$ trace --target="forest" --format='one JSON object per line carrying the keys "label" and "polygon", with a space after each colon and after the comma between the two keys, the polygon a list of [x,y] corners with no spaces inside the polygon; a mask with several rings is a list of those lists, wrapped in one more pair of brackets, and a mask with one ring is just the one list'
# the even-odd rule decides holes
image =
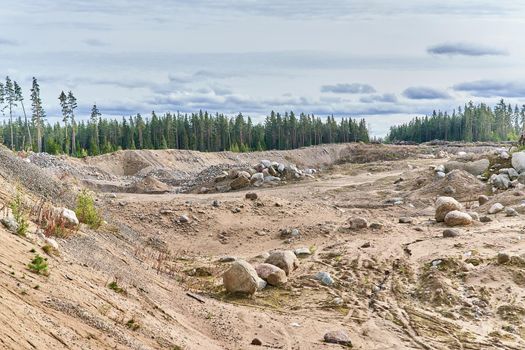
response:
{"label": "forest", "polygon": [[46,121],[46,116],[40,95],[40,87],[37,79],[33,78],[30,93],[30,111],[26,111],[22,90],[17,82],[6,76],[5,83],[0,83],[0,109],[4,118],[0,128],[1,143],[17,151],[25,151],[46,152],[52,154],[67,154],[79,157],[102,154],[124,149],[183,149],[203,151],[224,151],[243,152],[255,150],[280,149],[290,149],[326,143],[369,142],[368,128],[364,119],[342,118],[337,120],[332,116],[324,118],[302,113],[298,115],[291,111],[281,114],[272,111],[262,123],[256,123],[241,113],[234,116],[204,111],[193,113],[167,113],[160,115],[153,112],[147,117],[139,114],[118,119],[104,118],[98,106],[93,105],[89,119],[77,121],[76,111],[78,106],[73,92],[61,92],[57,99],[61,108],[61,122],[50,123]]}
{"label": "forest", "polygon": [[511,105],[502,100],[496,106],[492,107],[482,103],[476,105],[472,102],[467,103],[463,108],[459,108],[450,115],[446,112],[433,112],[432,116],[417,117],[407,123],[391,127],[387,140],[391,142],[402,141],[410,141],[418,143],[434,140],[465,141],[497,141],[516,140],[524,130],[525,124],[525,105],[520,107]]}

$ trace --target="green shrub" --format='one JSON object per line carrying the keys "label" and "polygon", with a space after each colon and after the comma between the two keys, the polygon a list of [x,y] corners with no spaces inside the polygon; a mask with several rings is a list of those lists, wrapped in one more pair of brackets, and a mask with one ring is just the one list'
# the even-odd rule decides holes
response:
{"label": "green shrub", "polygon": [[92,228],[92,229],[96,229],[100,227],[102,223],[102,219],[99,212],[95,206],[93,197],[84,189],[77,197],[77,204],[75,210],[75,212],[79,221],[86,224]]}
{"label": "green shrub", "polygon": [[37,254],[28,266],[29,270],[37,274],[47,275],[49,274],[48,270],[48,266],[47,259],[44,258]]}
{"label": "green shrub", "polygon": [[126,290],[118,285],[118,283],[116,280],[108,284],[108,288],[119,294],[127,294]]}
{"label": "green shrub", "polygon": [[9,205],[12,212],[14,218],[18,225],[17,234],[21,236],[25,236],[29,225],[29,223],[27,219],[26,210],[21,192],[18,188],[16,195],[13,201]]}

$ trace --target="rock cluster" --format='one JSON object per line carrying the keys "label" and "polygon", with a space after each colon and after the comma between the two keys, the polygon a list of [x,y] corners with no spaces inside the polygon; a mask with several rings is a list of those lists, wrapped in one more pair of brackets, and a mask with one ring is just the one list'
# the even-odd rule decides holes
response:
{"label": "rock cluster", "polygon": [[288,165],[267,160],[261,160],[258,164],[252,167],[247,167],[243,170],[236,169],[232,169],[227,172],[225,171],[215,176],[214,181],[216,191],[238,190],[252,186],[257,187],[265,185],[274,185],[278,184],[282,181],[289,180],[296,180],[307,177],[312,177],[318,170],[309,168],[301,170],[292,164]]}
{"label": "rock cluster", "polygon": [[296,255],[293,251],[286,250],[284,251],[274,251],[269,254],[264,262],[254,267],[244,260],[235,260],[227,271],[223,275],[223,283],[227,291],[231,293],[240,293],[252,295],[258,290],[263,289],[268,284],[274,286],[281,286],[287,283],[288,277],[299,265],[299,261]]}

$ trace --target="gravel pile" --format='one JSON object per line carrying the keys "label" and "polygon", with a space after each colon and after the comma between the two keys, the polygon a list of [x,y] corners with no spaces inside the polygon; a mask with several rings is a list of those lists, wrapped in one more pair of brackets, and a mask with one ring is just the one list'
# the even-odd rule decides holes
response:
{"label": "gravel pile", "polygon": [[10,150],[2,146],[0,149],[0,175],[10,182],[14,184],[18,183],[26,188],[31,192],[50,200],[58,204],[69,205],[73,205],[75,196],[69,188],[34,164],[18,157]]}

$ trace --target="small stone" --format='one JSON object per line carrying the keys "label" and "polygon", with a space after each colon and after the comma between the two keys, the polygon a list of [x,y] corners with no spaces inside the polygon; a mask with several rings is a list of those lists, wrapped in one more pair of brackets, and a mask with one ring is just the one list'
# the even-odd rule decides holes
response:
{"label": "small stone", "polygon": [[237,258],[232,256],[224,256],[220,258],[219,257],[219,262],[222,263],[226,263],[233,262],[237,260]]}
{"label": "small stone", "polygon": [[408,217],[403,217],[399,218],[399,223],[408,224],[412,223],[413,221],[413,219]]}
{"label": "small stone", "polygon": [[362,245],[361,244],[361,248],[370,248],[371,246],[370,242],[367,242]]}
{"label": "small stone", "polygon": [[456,237],[460,235],[460,232],[458,230],[452,229],[447,229],[443,231],[443,237],[446,238],[451,238]]}
{"label": "small stone", "polygon": [[59,246],[57,242],[55,242],[57,241],[51,238],[46,238],[45,241],[46,244],[50,246],[56,250],[59,250]]}
{"label": "small stone", "polygon": [[436,172],[436,177],[439,179],[445,178],[446,174],[444,172],[438,171],[440,172]]}
{"label": "small stone", "polygon": [[481,206],[482,205],[488,202],[489,201],[489,197],[485,195],[480,195],[478,198],[478,202]]}
{"label": "small stone", "polygon": [[188,223],[190,222],[190,218],[186,215],[181,215],[178,219],[179,222],[182,223]]}
{"label": "small stone", "polygon": [[262,345],[262,341],[260,339],[256,338],[254,338],[251,343],[251,345],[260,346]]}
{"label": "small stone", "polygon": [[510,257],[509,254],[505,253],[498,253],[497,258],[497,262],[500,264],[504,264],[510,261]]}
{"label": "small stone", "polygon": [[475,221],[480,221],[480,218],[478,213],[476,212],[467,212],[467,214],[471,216],[471,218]]}
{"label": "small stone", "polygon": [[401,177],[399,178],[393,182],[395,183],[393,184],[398,184],[404,181],[404,178]]}
{"label": "small stone", "polygon": [[443,190],[443,193],[446,195],[450,195],[448,196],[455,194],[456,192],[455,188],[449,185],[450,186],[446,186]]}
{"label": "small stone", "polygon": [[245,198],[250,200],[254,200],[258,199],[258,197],[257,193],[253,192],[248,192],[247,194],[246,192]]}
{"label": "small stone", "polygon": [[343,330],[339,330],[335,331],[327,332],[324,336],[324,340],[326,343],[337,344],[350,347],[352,346],[352,343],[349,336],[347,332]]}
{"label": "small stone", "polygon": [[379,223],[371,223],[369,227],[370,229],[375,230],[379,230],[383,228],[384,226],[383,224]]}
{"label": "small stone", "polygon": [[320,271],[322,272],[318,272],[315,276],[315,279],[328,286],[329,286],[333,285],[334,281],[330,274],[328,272]]}
{"label": "small stone", "polygon": [[505,213],[507,217],[513,217],[518,216],[518,213],[514,208],[508,207],[506,208],[505,209]]}
{"label": "small stone", "polygon": [[238,213],[241,212],[241,209],[238,207],[235,208],[231,210],[233,214],[234,213]]}
{"label": "small stone", "polygon": [[220,202],[219,200],[215,200],[212,202],[212,206],[214,207],[218,207],[220,206]]}
{"label": "small stone", "polygon": [[493,219],[487,216],[483,216],[481,217],[480,218],[480,222],[485,223],[491,222],[492,220]]}
{"label": "small stone", "polygon": [[298,257],[311,255],[311,252],[309,248],[305,247],[301,248],[298,248],[294,250],[294,254]]}
{"label": "small stone", "polygon": [[352,229],[358,230],[360,229],[364,229],[368,227],[368,222],[366,219],[358,217],[354,218],[351,218],[349,221],[351,230]]}
{"label": "small stone", "polygon": [[490,208],[488,212],[490,214],[495,214],[500,212],[504,210],[504,206],[500,203],[494,203]]}

